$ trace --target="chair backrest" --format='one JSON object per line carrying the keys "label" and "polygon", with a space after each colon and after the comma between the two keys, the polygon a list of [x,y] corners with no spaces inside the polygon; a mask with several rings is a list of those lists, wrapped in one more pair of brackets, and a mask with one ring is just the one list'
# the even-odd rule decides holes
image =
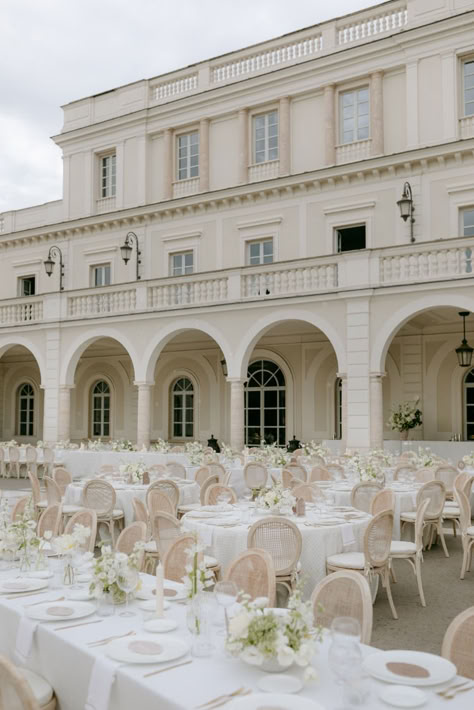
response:
{"label": "chair backrest", "polygon": [[30,686],[25,677],[19,671],[3,654],[0,658],[0,710],[40,710],[40,707],[34,696]]}
{"label": "chair backrest", "polygon": [[471,490],[474,483],[474,476],[471,475],[466,481],[463,488],[463,491],[468,498],[470,498],[471,494]]}
{"label": "chair backrest", "polygon": [[12,510],[11,519],[13,523],[20,517],[24,514],[26,508],[29,503],[31,497],[29,494],[18,499],[14,506]]}
{"label": "chair backrest", "polygon": [[205,504],[206,493],[208,488],[212,485],[216,484],[220,481],[218,475],[210,475],[204,482],[201,487],[200,494],[200,499],[201,505]]}
{"label": "chair backrest", "polygon": [[[281,477],[281,482],[284,488],[291,488],[291,484],[294,479],[293,475],[290,471],[285,468],[285,469],[282,470]],[[299,478],[297,481],[298,485],[300,483]]]}
{"label": "chair backrest", "polygon": [[202,466],[198,468],[195,474],[194,478],[196,483],[201,487],[207,478],[211,475],[210,472],[209,466],[205,465],[207,466]]}
{"label": "chair backrest", "polygon": [[417,469],[415,473],[415,478],[418,483],[426,483],[435,480],[434,470],[430,467],[422,467]]}
{"label": "chair backrest", "polygon": [[95,510],[89,509],[84,509],[73,514],[67,523],[64,532],[67,534],[72,533],[75,525],[82,525],[85,527],[89,527],[91,532],[89,538],[83,543],[82,548],[85,551],[94,552],[97,530],[97,514]]}
{"label": "chair backrest", "polygon": [[176,507],[173,502],[165,492],[157,488],[152,488],[147,495],[147,507],[150,520],[159,512],[165,512],[176,516]]}
{"label": "chair backrest", "polygon": [[465,472],[461,472],[455,477],[453,485],[453,489],[459,490],[463,491],[464,489],[466,484],[471,477],[470,473]]}
{"label": "chair backrest", "polygon": [[361,631],[361,643],[370,644],[373,621],[373,613],[372,596],[368,582],[360,573],[349,570],[341,570],[328,575],[317,584],[311,597],[315,625],[319,624],[325,628],[330,628],[333,620],[338,617],[351,617],[359,620]]}
{"label": "chair backrest", "polygon": [[219,478],[219,482],[222,482],[224,477],[225,477],[226,472],[224,467],[222,464],[215,462],[210,462],[206,464],[208,466],[210,473],[210,475],[217,475]]}
{"label": "chair backrest", "polygon": [[331,472],[326,468],[322,466],[318,465],[312,467],[309,477],[309,481],[313,482],[314,481],[328,481],[332,480],[333,476]]}
{"label": "chair backrest", "polygon": [[290,520],[276,516],[272,516],[254,523],[249,530],[246,547],[263,549],[269,552],[272,558],[276,575],[288,575],[295,569],[300,557],[302,546],[302,538],[301,533],[297,526]]}
{"label": "chair backrest", "polygon": [[156,514],[152,519],[152,534],[161,560],[163,560],[170,547],[177,538],[181,536],[181,527],[180,523],[176,517],[164,512]]}
{"label": "chair backrest", "polygon": [[326,469],[331,475],[333,479],[343,479],[345,476],[345,472],[344,467],[339,464],[335,463],[328,463],[325,467]]}
{"label": "chair backrest", "polygon": [[178,485],[174,481],[166,480],[157,480],[149,486],[147,490],[146,498],[147,506],[150,510],[150,506],[148,502],[149,495],[152,495],[152,490],[160,490],[161,492],[166,494],[173,504],[175,509],[177,508],[179,501],[180,493]]}
{"label": "chair backrest", "polygon": [[124,528],[121,532],[116,542],[115,551],[124,553],[128,555],[132,553],[137,542],[145,542],[147,534],[146,524],[140,521],[136,521]]}
{"label": "chair backrest", "polygon": [[143,522],[148,526],[149,520],[147,508],[145,504],[141,499],[134,497],[132,500],[132,504],[134,512],[135,521],[139,521]]}
{"label": "chair backrest", "polygon": [[186,469],[184,465],[178,462],[172,461],[168,463],[167,462],[166,467],[167,471],[173,476],[182,478],[186,478]]}
{"label": "chair backrest", "polygon": [[447,464],[442,464],[437,466],[434,472],[435,480],[441,480],[445,485],[447,493],[452,493],[454,482],[459,472],[457,468],[451,465]]}
{"label": "chair backrest", "polygon": [[0,462],[4,462],[5,460],[5,451],[3,447],[1,445],[0,448]]}
{"label": "chair backrest", "polygon": [[434,520],[437,519],[441,516],[445,503],[446,495],[446,491],[443,481],[431,480],[423,485],[419,490],[417,494],[417,506],[428,497],[430,499],[430,503],[426,511],[425,518]]}
{"label": "chair backrest", "polygon": [[175,445],[177,446],[173,446],[170,450],[170,453],[176,454],[181,454],[185,452],[185,447],[180,445]]}
{"label": "chair backrest", "polygon": [[235,492],[231,487],[223,485],[219,483],[215,483],[207,487],[205,495],[205,505],[214,505],[218,504],[218,499],[220,495],[227,494],[230,498],[230,503],[237,503],[237,496]]}
{"label": "chair backrest", "polygon": [[245,458],[243,454],[235,452],[232,452],[232,460],[238,460],[241,465],[243,466],[245,463]]}
{"label": "chair backrest", "polygon": [[374,496],[371,502],[370,511],[371,515],[375,515],[385,510],[389,510],[394,512],[395,504],[395,496],[393,491],[389,489],[382,489]]}
{"label": "chair backrest", "polygon": [[61,491],[58,485],[55,480],[50,477],[45,475],[43,478],[46,490],[46,494],[48,506],[56,503],[60,503],[62,499]]}
{"label": "chair backrest", "polygon": [[35,472],[28,471],[28,477],[30,481],[32,490],[32,495],[34,504],[37,505],[40,501],[41,496],[40,491],[40,486],[39,481],[37,476]]}
{"label": "chair backrest", "polygon": [[459,491],[456,489],[454,489],[454,497],[459,507],[460,511],[460,526],[462,534],[465,534],[467,530],[471,525],[471,509],[470,500],[463,491]]}
{"label": "chair backrest", "polygon": [[265,597],[269,600],[267,606],[271,608],[275,605],[276,586],[275,571],[271,555],[265,550],[256,548],[252,548],[240,553],[236,559],[231,562],[224,576],[224,581],[233,581],[239,591],[249,595],[252,601],[258,597]]}
{"label": "chair backrest", "polygon": [[474,606],[472,606],[455,617],[446,630],[442,644],[441,655],[452,662],[456,667],[458,675],[474,680]]}
{"label": "chair backrest", "polygon": [[86,483],[83,492],[83,501],[85,507],[95,510],[98,516],[103,516],[110,515],[115,507],[116,501],[116,494],[115,490],[111,484],[104,480],[94,480]]}
{"label": "chair backrest", "polygon": [[291,463],[291,462],[285,465],[285,469],[291,473],[293,477],[298,479],[302,482],[306,482],[308,477],[306,469],[301,465],[297,463]]}
{"label": "chair backrest", "polygon": [[53,472],[53,479],[58,485],[60,489],[61,495],[64,496],[67,486],[72,483],[72,477],[71,473],[62,467],[56,467]]}
{"label": "chair backrest", "polygon": [[26,446],[25,453],[25,458],[28,463],[36,463],[38,455],[37,449],[29,444]]}
{"label": "chair backrest", "polygon": [[16,446],[9,446],[8,449],[9,460],[11,463],[15,463],[19,462],[20,456],[20,451],[18,447]]}
{"label": "chair backrest", "polygon": [[46,463],[53,463],[54,461],[54,452],[52,448],[48,447],[44,447],[43,450],[43,461]]}
{"label": "chair backrest", "polygon": [[150,474],[161,474],[166,473],[166,466],[163,464],[153,464],[148,467]]}
{"label": "chair backrest", "polygon": [[39,519],[37,527],[37,536],[41,538],[44,537],[45,532],[50,531],[53,537],[58,535],[62,512],[60,502],[47,507],[42,513]]}
{"label": "chair backrest", "polygon": [[373,499],[382,488],[381,484],[380,484],[375,481],[369,481],[365,482],[360,482],[353,487],[351,494],[351,505],[356,508],[370,514],[371,504]]}
{"label": "chair backrest", "polygon": [[383,511],[372,518],[367,527],[364,537],[364,552],[366,564],[373,568],[383,567],[387,562],[390,552],[392,538],[393,524],[393,513],[390,511]]}
{"label": "chair backrest", "polygon": [[316,499],[320,497],[321,492],[318,493],[317,489],[313,485],[304,483],[302,484],[298,482],[298,484],[292,487],[292,493],[298,500],[298,498],[302,499],[306,502],[312,502]]}
{"label": "chair backrest", "polygon": [[396,466],[393,475],[393,480],[399,480],[400,475],[405,476],[410,476],[416,474],[416,467],[409,463],[402,462]]}
{"label": "chair backrest", "polygon": [[265,465],[255,462],[249,462],[244,467],[243,475],[247,487],[253,489],[263,487],[266,485],[268,478],[268,471]]}
{"label": "chair backrest", "polygon": [[186,574],[186,566],[189,562],[188,557],[187,550],[195,544],[195,537],[191,534],[183,534],[174,541],[170,546],[163,560],[164,576],[166,579],[178,582],[182,582]]}
{"label": "chair backrest", "polygon": [[424,499],[426,500],[421,501],[417,507],[416,513],[415,524],[415,543],[417,552],[421,552],[423,549],[423,540],[424,522],[426,515],[426,511],[428,507],[430,502],[428,498]]}

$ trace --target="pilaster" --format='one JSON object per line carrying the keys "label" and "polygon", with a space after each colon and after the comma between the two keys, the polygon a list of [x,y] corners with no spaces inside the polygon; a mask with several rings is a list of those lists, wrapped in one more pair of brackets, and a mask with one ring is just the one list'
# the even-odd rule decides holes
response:
{"label": "pilaster", "polygon": [[163,199],[171,199],[173,190],[172,181],[173,183],[173,133],[171,129],[165,129],[163,136]]}
{"label": "pilaster", "polygon": [[329,84],[324,89],[324,114],[325,136],[325,163],[327,166],[336,164],[336,152],[335,148],[336,144],[335,106],[335,84]]}
{"label": "pilaster", "polygon": [[279,116],[280,131],[279,142],[279,170],[281,176],[289,175],[291,170],[291,148],[290,105],[290,98],[286,96],[280,99]]}
{"label": "pilaster", "polygon": [[241,452],[244,447],[244,386],[245,380],[236,378],[227,378],[227,382],[230,382],[231,389],[230,392],[230,440],[231,448],[237,452]]}
{"label": "pilaster", "polygon": [[248,180],[249,152],[248,137],[248,109],[241,109],[238,113],[238,148],[239,152],[238,165],[238,176],[239,184],[246,184]]}
{"label": "pilaster", "polygon": [[371,109],[370,113],[371,129],[371,151],[372,155],[382,155],[384,152],[384,134],[383,111],[383,71],[377,71],[372,74],[370,78],[370,101]]}
{"label": "pilaster", "polygon": [[209,189],[209,118],[203,118],[200,120],[199,139],[199,171],[200,179],[199,177],[200,191],[206,193]]}

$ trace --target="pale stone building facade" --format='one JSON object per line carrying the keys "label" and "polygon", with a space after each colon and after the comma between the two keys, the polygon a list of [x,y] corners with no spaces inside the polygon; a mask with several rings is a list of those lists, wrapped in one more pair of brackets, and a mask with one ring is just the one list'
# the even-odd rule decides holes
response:
{"label": "pale stone building facade", "polygon": [[[64,128],[54,139],[64,154],[63,200],[0,215],[0,438],[21,441],[126,437],[146,444],[155,438],[205,440],[212,434],[240,449],[244,441],[341,438],[349,446],[380,446],[383,438],[398,438],[386,425],[390,405],[419,396],[425,420],[418,438],[447,440],[454,433],[474,437],[474,374],[458,366],[455,351],[463,333],[458,311],[474,311],[473,267],[474,227],[474,0],[392,0],[381,5],[149,80],[137,82],[64,106]],[[407,181],[411,186],[415,222],[401,220],[398,202]],[[43,265],[52,246],[62,250],[63,276],[55,249],[49,277]],[[129,232],[132,251],[126,264],[121,249]],[[467,337],[474,340],[474,330],[467,318]]]}

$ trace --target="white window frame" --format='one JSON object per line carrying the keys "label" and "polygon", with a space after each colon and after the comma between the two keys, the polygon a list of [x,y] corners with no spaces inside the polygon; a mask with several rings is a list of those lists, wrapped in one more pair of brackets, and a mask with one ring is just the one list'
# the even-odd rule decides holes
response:
{"label": "white window frame", "polygon": [[[250,239],[246,241],[246,265],[251,266],[262,266],[274,263],[275,259],[274,260],[275,253],[274,244],[274,240],[272,236],[255,239]],[[259,252],[258,257],[260,261],[252,263],[251,258],[251,253],[252,246],[256,245],[260,246],[259,247]],[[272,247],[271,260],[264,261],[265,257],[264,250],[264,245],[270,243],[271,243]]]}
{"label": "white window frame", "polygon": [[[112,284],[112,267],[110,262],[103,262],[105,263],[94,264],[90,265],[90,283],[91,287],[98,288]],[[106,269],[108,269],[108,282],[100,284],[96,283],[97,278],[96,277],[98,270],[103,270],[104,276],[106,273]]]}
{"label": "white window frame", "polygon": [[[15,435],[19,437],[28,437],[35,436],[36,424],[36,395],[37,395],[35,386],[30,381],[24,381],[17,387],[16,394],[16,431]],[[23,399],[27,400],[28,404],[25,410],[27,414],[25,423],[27,429],[26,433],[21,433],[21,400]],[[33,393],[23,396],[21,394],[21,390],[26,386],[31,387]]]}
{"label": "white window frame", "polygon": [[[466,206],[460,209],[460,214],[461,236],[474,236],[474,205],[470,206]],[[465,220],[465,215],[468,211],[472,213],[472,220],[469,226],[472,230],[472,234],[466,234],[465,229],[466,229]]]}
{"label": "white window frame", "polygon": [[[95,439],[99,438],[104,439],[108,439],[112,438],[112,415],[113,409],[112,388],[110,382],[102,376],[94,380],[89,390],[90,433],[91,439]],[[97,410],[101,412],[101,418],[99,424],[101,433],[97,434],[94,433],[94,410],[95,412],[94,401],[95,396],[99,398],[101,402],[100,410]],[[108,392],[94,394],[94,391],[98,384],[104,382],[108,388]],[[105,405],[105,397],[108,397],[108,401],[109,405],[108,409],[109,413],[109,418],[108,422],[105,422],[104,413],[106,408]],[[108,433],[103,433],[107,424],[108,426]]]}
{"label": "white window frame", "polygon": [[[466,101],[466,88],[472,89],[474,94],[474,57],[471,56],[463,60],[462,65],[462,95],[463,117],[467,117],[474,116],[474,97],[468,101]],[[467,76],[473,77],[471,81],[473,85],[472,87],[465,87]],[[468,75],[466,73],[466,68],[468,64],[472,65]],[[466,109],[468,102],[470,105],[470,112],[468,113]]]}
{"label": "white window frame", "polygon": [[[169,253],[169,275],[172,277],[188,275],[195,273],[195,253],[193,249],[185,249],[187,250],[174,251]],[[182,263],[179,272],[175,272],[175,268],[174,261],[175,257],[181,257]],[[192,255],[192,261],[191,270],[186,271],[187,267],[185,261],[188,255]]]}
{"label": "white window frame", "polygon": [[[176,135],[176,180],[179,181],[199,178],[200,166],[200,141],[199,130],[191,130]],[[197,156],[197,165],[191,165],[191,159],[193,156],[191,150],[191,146],[197,146],[197,152],[193,153]],[[181,157],[184,165],[180,165],[180,151],[184,151]],[[192,142],[193,136],[197,137],[196,141]],[[194,169],[195,174],[191,174]]]}
{"label": "white window frame", "polygon": [[[362,251],[367,249],[367,235],[368,231],[366,222],[362,220],[362,221],[347,223],[349,224],[339,224],[334,227],[334,254],[344,254],[351,253],[355,251]],[[357,250],[351,250],[339,251],[339,238],[338,231],[358,227],[365,227],[365,247],[361,249]]]}
{"label": "white window frame", "polygon": [[[197,431],[197,412],[196,407],[197,401],[197,389],[196,384],[188,374],[184,374],[173,378],[169,388],[170,419],[169,434],[170,440],[179,442],[186,441],[190,441],[194,439]],[[175,393],[181,403],[181,410],[184,414],[187,409],[192,409],[193,416],[192,421],[192,434],[186,437],[186,421],[177,422],[182,425],[182,436],[178,436],[174,434],[175,422]],[[183,390],[175,392],[175,387],[180,380],[186,380],[190,382],[192,386],[192,390]],[[185,397],[190,395],[192,396],[192,408],[185,407]]]}
{"label": "white window frame", "polygon": [[[338,92],[339,135],[339,145],[347,145],[359,141],[370,140],[370,116],[371,112],[370,91],[370,86],[366,84],[357,87],[344,89]],[[344,120],[344,97],[352,94],[355,100],[352,105],[354,109],[352,118],[354,121],[354,127],[352,130],[352,140],[345,139]],[[358,110],[354,110],[362,103],[367,103],[367,126],[359,126],[359,119],[363,114],[360,117]],[[359,92],[367,90],[367,101],[358,101]],[[367,135],[359,138],[359,130],[367,129]]]}
{"label": "white window frame", "polygon": [[[279,141],[280,135],[279,116],[279,112],[277,108],[273,108],[263,112],[256,113],[252,115],[252,161],[254,165],[260,165],[264,163],[279,160]],[[269,148],[270,138],[275,137],[269,135],[270,131],[270,125],[276,125],[276,147]],[[257,150],[257,130],[263,129],[263,137],[258,139],[263,141],[263,149]],[[276,114],[276,124],[269,124],[269,117]],[[257,121],[264,119],[264,125],[261,127],[257,127]],[[270,156],[270,150],[276,150],[276,155]],[[258,159],[257,156],[263,153],[263,160]]]}
{"label": "white window frame", "polygon": [[[115,150],[104,154],[99,155],[99,199],[116,198],[117,190],[117,155]],[[110,164],[105,162],[110,160]]]}
{"label": "white window frame", "polygon": [[[38,279],[36,274],[26,274],[24,275],[18,276],[18,285],[17,289],[19,297],[24,298],[30,298],[36,295],[38,295],[37,288],[38,283]],[[23,283],[28,279],[34,279],[35,293],[31,294],[27,294],[23,293]]]}

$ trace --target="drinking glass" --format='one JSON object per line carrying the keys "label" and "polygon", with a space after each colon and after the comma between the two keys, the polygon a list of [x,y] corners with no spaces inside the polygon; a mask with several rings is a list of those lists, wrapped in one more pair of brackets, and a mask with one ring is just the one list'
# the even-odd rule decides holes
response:
{"label": "drinking glass", "polygon": [[358,620],[351,617],[336,617],[331,624],[331,634],[332,638],[331,645],[328,652],[328,661],[331,669],[336,677],[336,683],[341,684],[346,683],[361,674],[361,668],[362,656],[360,646],[360,636],[361,632]]}
{"label": "drinking glass", "polygon": [[70,588],[70,589],[74,590],[78,590],[82,588],[80,582],[79,584],[76,577],[80,574],[80,570],[84,562],[84,554],[82,550],[75,550],[70,556],[70,563],[73,569],[74,573],[74,581]]}
{"label": "drinking glass", "polygon": [[129,594],[135,590],[138,584],[139,579],[139,575],[137,570],[133,568],[129,568],[117,577],[117,585],[121,591],[125,592],[126,598],[126,602],[125,611],[121,612],[118,616],[129,617],[134,616],[137,614],[129,610]]}
{"label": "drinking glass", "polygon": [[238,594],[238,589],[235,583],[231,581],[220,581],[215,584],[214,593],[217,603],[224,608],[225,630],[219,631],[220,635],[228,635],[228,610],[236,601]]}
{"label": "drinking glass", "polygon": [[347,642],[352,642],[359,643],[361,636],[361,630],[359,621],[355,618],[346,616],[348,617],[337,617],[333,619],[331,626],[331,633],[332,639],[343,640]]}

